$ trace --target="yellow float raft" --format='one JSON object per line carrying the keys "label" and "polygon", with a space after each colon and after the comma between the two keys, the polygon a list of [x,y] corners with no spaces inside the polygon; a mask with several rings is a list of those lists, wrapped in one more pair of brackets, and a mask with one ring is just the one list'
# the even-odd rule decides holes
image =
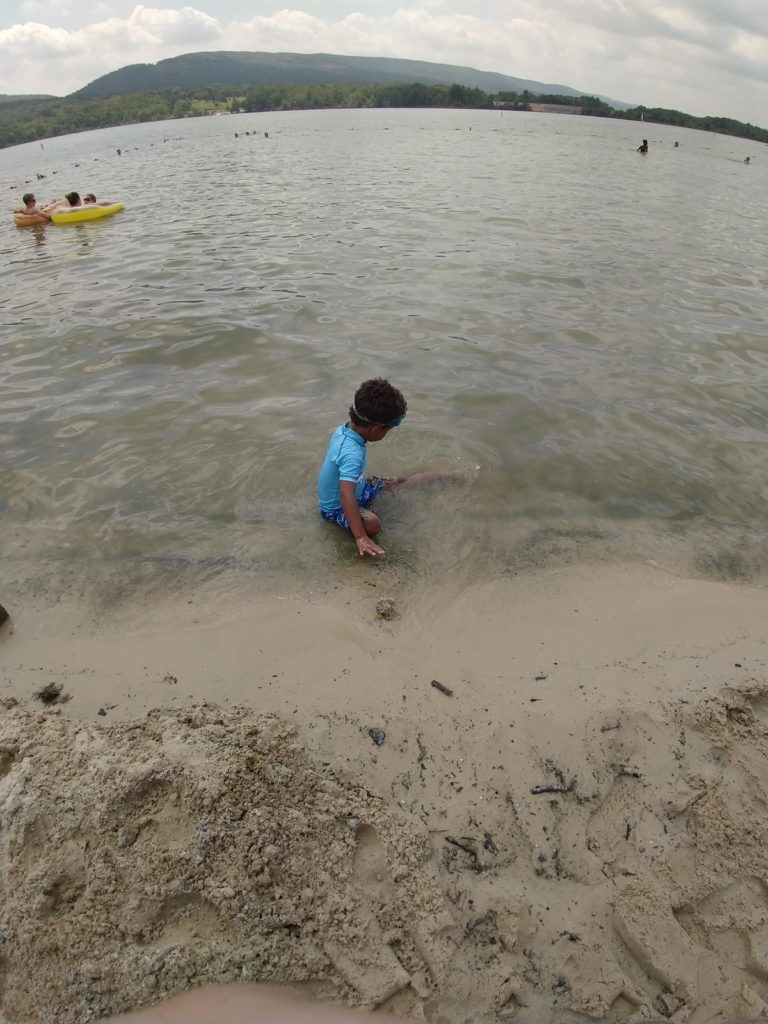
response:
{"label": "yellow float raft", "polygon": [[118,213],[124,209],[124,203],[114,203],[106,206],[100,206],[92,204],[66,209],[61,209],[53,212],[50,217],[55,225],[70,224],[100,219]]}
{"label": "yellow float raft", "polygon": [[[114,203],[109,205],[101,206],[91,204],[67,209],[63,208],[53,212],[50,218],[54,224],[70,224],[101,219],[124,210],[124,203]],[[38,214],[27,214],[17,211],[14,215],[14,222],[17,226],[22,227],[48,223],[49,219]]]}

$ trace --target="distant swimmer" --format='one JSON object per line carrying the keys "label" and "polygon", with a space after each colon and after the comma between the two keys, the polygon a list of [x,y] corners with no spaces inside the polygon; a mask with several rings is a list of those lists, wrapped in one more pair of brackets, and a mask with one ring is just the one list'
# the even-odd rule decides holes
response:
{"label": "distant swimmer", "polygon": [[29,216],[39,216],[50,221],[50,213],[45,209],[38,206],[36,199],[33,193],[25,193],[22,197],[23,206],[14,210],[14,213],[23,214]]}
{"label": "distant swimmer", "polygon": [[114,205],[113,203],[106,201],[98,201],[93,193],[87,193],[83,198],[83,205],[108,206]]}
{"label": "distant swimmer", "polygon": [[643,139],[641,146],[637,147],[637,152],[643,154],[647,154],[648,150],[648,139]]}
{"label": "distant swimmer", "polygon": [[674,148],[679,148],[679,143],[680,142],[676,141],[674,143]]}
{"label": "distant swimmer", "polygon": [[748,155],[743,161],[745,165],[749,165],[751,161],[751,159]]}

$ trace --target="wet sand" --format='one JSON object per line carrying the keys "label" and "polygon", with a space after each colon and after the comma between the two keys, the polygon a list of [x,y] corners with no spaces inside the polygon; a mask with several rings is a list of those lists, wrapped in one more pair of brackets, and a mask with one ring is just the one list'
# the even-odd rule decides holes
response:
{"label": "wet sand", "polygon": [[[652,566],[613,566],[548,569],[463,587],[399,591],[385,573],[361,573],[330,591],[297,596],[222,591],[129,604],[96,615],[82,604],[25,600],[3,629],[4,703],[3,724],[5,1011],[8,1021],[81,1021],[134,1007],[203,981],[251,979],[286,983],[310,995],[433,1021],[640,1019],[758,1019],[766,1014],[766,738],[768,714],[764,589],[674,577]],[[393,619],[376,616],[380,598],[394,601]],[[49,705],[33,695],[55,683]]]}

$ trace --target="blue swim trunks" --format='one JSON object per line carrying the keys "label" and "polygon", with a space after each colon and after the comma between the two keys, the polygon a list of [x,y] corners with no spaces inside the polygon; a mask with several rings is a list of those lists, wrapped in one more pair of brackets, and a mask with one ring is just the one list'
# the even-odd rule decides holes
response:
{"label": "blue swim trunks", "polygon": [[[364,484],[362,491],[357,497],[357,503],[359,508],[367,508],[370,504],[381,492],[385,484],[385,478],[367,478]],[[334,522],[342,528],[351,532],[347,518],[342,507],[330,511],[320,510],[322,517],[327,521]]]}

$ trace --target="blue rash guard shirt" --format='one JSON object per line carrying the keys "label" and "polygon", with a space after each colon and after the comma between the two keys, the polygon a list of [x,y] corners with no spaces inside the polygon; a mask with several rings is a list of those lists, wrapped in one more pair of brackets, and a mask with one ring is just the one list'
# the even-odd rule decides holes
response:
{"label": "blue rash guard shirt", "polygon": [[341,508],[340,489],[340,481],[354,482],[356,498],[360,499],[365,486],[365,471],[367,464],[367,452],[365,440],[345,423],[336,429],[330,439],[325,459],[318,478],[318,498],[321,511],[331,513]]}

